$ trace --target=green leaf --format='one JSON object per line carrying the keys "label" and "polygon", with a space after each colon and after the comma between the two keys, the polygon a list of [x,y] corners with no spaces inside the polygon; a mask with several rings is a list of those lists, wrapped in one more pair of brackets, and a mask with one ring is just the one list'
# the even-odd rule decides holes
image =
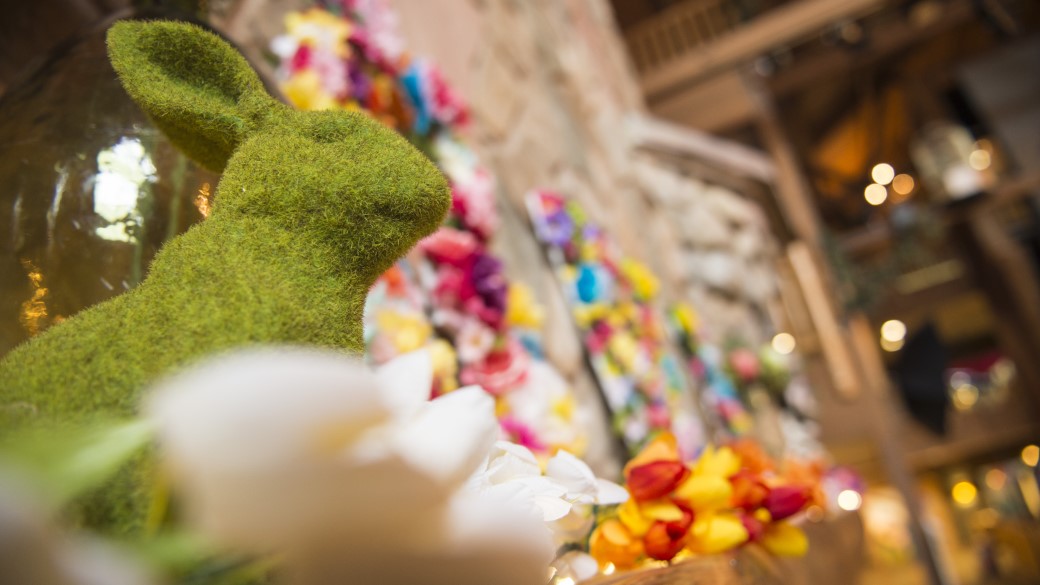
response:
{"label": "green leaf", "polygon": [[63,506],[78,496],[103,484],[145,447],[153,439],[154,429],[150,421],[143,420],[100,422],[84,426],[36,429],[18,434],[5,443],[0,451],[0,459],[6,465],[23,472],[54,505]]}

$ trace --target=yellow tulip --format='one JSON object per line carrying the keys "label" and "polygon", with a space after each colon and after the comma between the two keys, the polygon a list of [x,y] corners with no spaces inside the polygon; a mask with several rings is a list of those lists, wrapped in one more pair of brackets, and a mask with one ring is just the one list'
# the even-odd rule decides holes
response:
{"label": "yellow tulip", "polygon": [[761,540],[762,545],[771,553],[778,556],[803,556],[807,553],[809,544],[807,536],[801,529],[788,522],[777,522],[768,526]]}
{"label": "yellow tulip", "polygon": [[699,476],[709,476],[725,478],[729,478],[740,470],[741,465],[741,461],[739,457],[732,449],[725,447],[717,449],[709,445],[704,451],[694,467],[693,474]]}
{"label": "yellow tulip", "polygon": [[748,541],[749,535],[741,520],[734,514],[725,513],[717,514],[701,514],[696,517],[690,532],[690,539],[687,545],[691,552],[703,554],[716,554],[730,550]]}
{"label": "yellow tulip", "polygon": [[619,519],[634,536],[640,538],[645,535],[654,521],[643,516],[639,505],[632,497],[618,507],[618,515]]}
{"label": "yellow tulip", "polygon": [[726,478],[712,475],[698,475],[694,474],[684,481],[675,492],[675,497],[686,502],[695,511],[717,510],[726,507],[730,502],[733,492],[732,486]]}

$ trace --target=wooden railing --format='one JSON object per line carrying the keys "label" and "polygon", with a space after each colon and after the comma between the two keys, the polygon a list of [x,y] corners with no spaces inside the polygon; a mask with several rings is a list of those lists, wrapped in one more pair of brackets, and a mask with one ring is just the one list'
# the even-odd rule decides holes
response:
{"label": "wooden railing", "polygon": [[731,0],[689,0],[671,6],[660,13],[634,26],[625,36],[632,58],[639,73],[644,74],[703,46],[737,27],[744,19]]}
{"label": "wooden railing", "polygon": [[893,0],[685,0],[669,7],[646,20],[633,25],[625,34],[627,44],[647,97],[664,93],[678,86],[714,72],[751,60],[777,47],[801,42],[827,27],[849,19],[854,19],[879,9]]}

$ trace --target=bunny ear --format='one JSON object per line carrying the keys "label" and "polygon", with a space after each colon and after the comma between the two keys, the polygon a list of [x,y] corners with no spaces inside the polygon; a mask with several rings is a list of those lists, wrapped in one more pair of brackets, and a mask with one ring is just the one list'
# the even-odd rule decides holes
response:
{"label": "bunny ear", "polygon": [[220,37],[192,24],[162,21],[121,21],[112,26],[107,35],[109,57],[127,92],[179,148],[202,165],[217,172],[222,171],[233,151],[279,104],[266,93],[258,76],[239,53]]}

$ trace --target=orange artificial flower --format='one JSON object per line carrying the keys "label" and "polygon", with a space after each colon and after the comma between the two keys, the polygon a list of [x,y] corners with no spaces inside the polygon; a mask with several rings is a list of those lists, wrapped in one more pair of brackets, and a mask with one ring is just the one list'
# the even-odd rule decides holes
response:
{"label": "orange artificial flower", "polygon": [[758,443],[750,439],[744,438],[732,442],[729,446],[738,456],[741,460],[741,468],[756,474],[760,474],[774,470],[774,465],[772,460],[765,452]]}
{"label": "orange artificial flower", "polygon": [[635,538],[622,522],[613,518],[605,521],[596,528],[590,538],[590,554],[602,565],[611,563],[620,570],[633,567],[644,554],[644,549],[642,540]]}
{"label": "orange artificial flower", "polygon": [[733,507],[750,511],[760,507],[768,494],[769,489],[759,476],[747,471],[741,471],[730,478],[733,490],[731,503]]}

